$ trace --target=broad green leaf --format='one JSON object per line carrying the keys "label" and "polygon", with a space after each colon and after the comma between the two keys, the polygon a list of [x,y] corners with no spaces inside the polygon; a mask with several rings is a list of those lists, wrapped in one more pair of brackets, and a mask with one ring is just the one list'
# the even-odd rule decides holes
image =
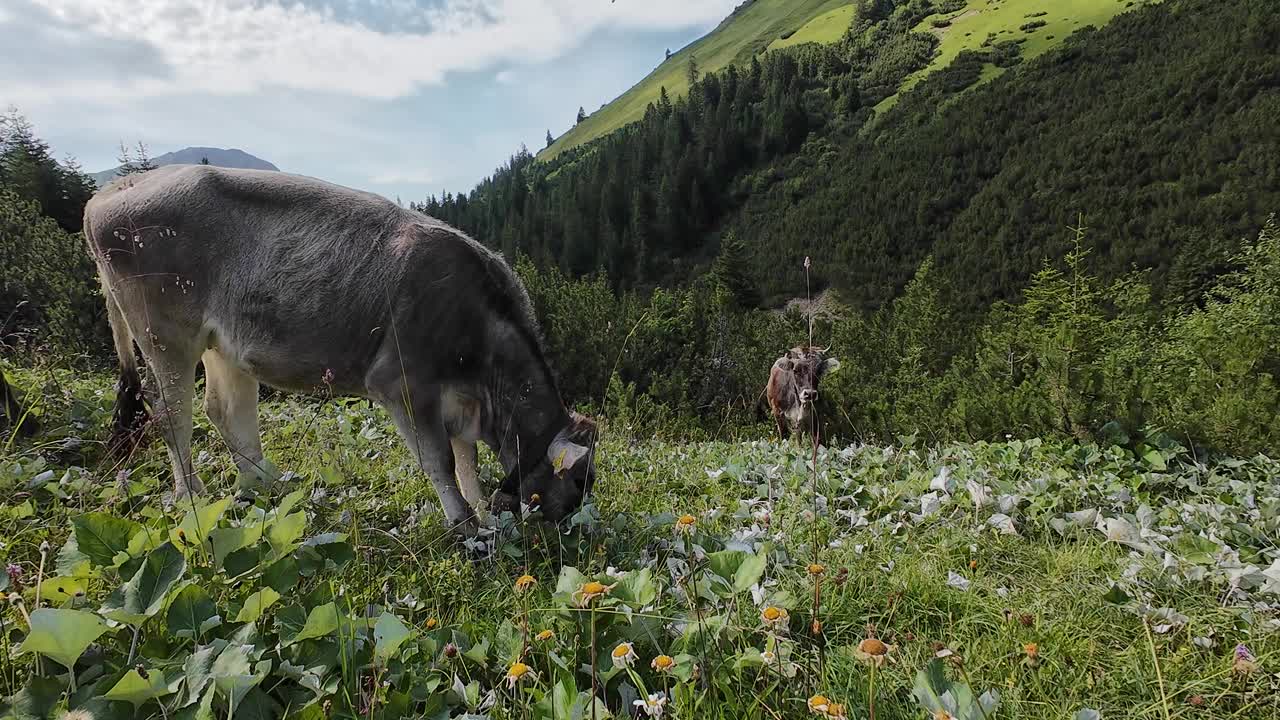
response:
{"label": "broad green leaf", "polygon": [[341,533],[326,533],[307,540],[296,552],[298,569],[301,576],[310,577],[319,571],[336,572],[355,558],[351,545],[346,541],[346,535]]}
{"label": "broad green leaf", "polygon": [[83,651],[108,629],[107,624],[99,617],[91,613],[77,610],[53,609],[40,608],[31,613],[31,629],[18,652],[35,652],[50,658],[70,670]]}
{"label": "broad green leaf", "polygon": [[375,642],[374,655],[384,662],[394,656],[400,647],[411,635],[411,630],[395,615],[385,611],[380,617],[374,627],[374,636]]}
{"label": "broad green leaf", "polygon": [[238,578],[252,574],[266,561],[270,560],[272,554],[269,546],[265,543],[261,542],[230,553],[224,560],[222,568],[229,578]]}
{"label": "broad green leaf", "polygon": [[187,512],[183,520],[177,528],[171,530],[169,534],[169,540],[176,546],[185,550],[202,547],[231,503],[231,496],[223,499],[197,508]]}
{"label": "broad green leaf", "polygon": [[210,538],[216,567],[221,568],[227,556],[234,552],[258,542],[261,538],[263,530],[263,524],[255,524],[240,527],[224,528],[217,528],[211,531]]}
{"label": "broad green leaf", "polygon": [[166,620],[169,633],[176,638],[199,638],[207,628],[207,624],[214,618],[218,618],[216,607],[208,593],[199,585],[191,584],[176,595],[169,607]]}
{"label": "broad green leaf", "polygon": [[140,706],[153,699],[165,696],[174,692],[169,686],[162,672],[154,669],[149,671],[144,679],[137,669],[131,669],[103,696],[110,700],[129,702],[135,707],[135,712]]}
{"label": "broad green leaf", "polygon": [[619,581],[612,595],[634,608],[639,608],[653,603],[657,596],[657,588],[653,581],[650,569],[646,567],[636,572],[628,573],[626,577]]}
{"label": "broad green leaf", "polygon": [[52,716],[52,712],[66,687],[65,683],[55,677],[32,677],[25,687],[11,698],[5,698],[11,702],[9,708],[0,703],[0,717],[21,720],[43,720]]}
{"label": "broad green leaf", "polygon": [[238,704],[234,720],[277,720],[281,715],[282,708],[273,698],[259,687],[251,687]]}
{"label": "broad green leaf", "polygon": [[740,551],[721,551],[707,555],[710,570],[725,581],[731,594],[744,592],[759,581],[765,569],[769,552],[766,546],[757,555]]}
{"label": "broad green leaf", "polygon": [[212,691],[212,666],[219,653],[225,646],[221,640],[213,644],[199,648],[188,656],[184,664],[184,673],[186,689],[186,696],[185,707],[194,704],[208,685]]}
{"label": "broad green leaf", "polygon": [[1167,470],[1167,465],[1164,457],[1160,451],[1153,449],[1146,453],[1143,458],[1149,467],[1153,470],[1161,472]]}
{"label": "broad green leaf", "polygon": [[295,638],[302,630],[306,623],[308,615],[305,609],[297,605],[292,605],[282,608],[274,614],[275,626],[282,646],[287,646],[293,643]]}
{"label": "broad green leaf", "polygon": [[264,588],[249,596],[234,621],[238,623],[252,623],[257,621],[264,611],[280,599],[281,595],[271,588]]}
{"label": "broad green leaf", "polygon": [[290,553],[300,545],[299,541],[302,536],[306,526],[306,516],[305,512],[300,511],[283,517],[271,524],[267,534],[274,556],[278,558]]}
{"label": "broad green leaf", "polygon": [[[80,579],[69,577],[49,577],[39,585],[39,595],[43,601],[49,602],[55,605],[61,605],[76,597],[85,597],[86,589],[84,584]],[[34,598],[36,592],[30,588],[27,593]]]}
{"label": "broad green leaf", "polygon": [[297,585],[300,579],[298,564],[292,557],[286,557],[273,563],[263,572],[262,583],[283,594]]}
{"label": "broad green leaf", "polygon": [[463,656],[478,664],[483,665],[487,663],[488,653],[490,646],[490,641],[486,638],[482,638],[464,652]]}
{"label": "broad green leaf", "polygon": [[211,668],[210,673],[218,690],[228,701],[228,717],[235,717],[237,707],[247,694],[265,678],[271,667],[271,661],[264,660],[252,666],[249,655],[252,645],[229,644],[218,656]]}
{"label": "broad green leaf", "polygon": [[185,571],[186,563],[184,555],[170,543],[165,543],[147,556],[145,561],[130,581],[109,596],[100,612],[109,618],[137,627],[158,613],[163,608],[169,592]]}
{"label": "broad green leaf", "polygon": [[303,490],[296,490],[285,497],[277,507],[269,513],[266,520],[268,524],[276,522],[276,521],[289,515],[292,511],[307,495],[307,491]]}
{"label": "broad green leaf", "polygon": [[117,556],[127,552],[131,538],[142,528],[137,523],[100,512],[91,512],[72,519],[73,530],[78,550],[96,566],[115,567],[128,556],[117,560]]}
{"label": "broad green leaf", "polygon": [[323,637],[332,633],[337,630],[339,623],[338,611],[336,605],[332,602],[313,608],[308,615],[304,627],[285,645],[290,645],[304,640]]}
{"label": "broad green leaf", "polygon": [[545,694],[537,703],[535,707],[540,717],[547,718],[570,718],[577,695],[577,691],[570,678],[561,679],[552,689],[552,692]]}
{"label": "broad green leaf", "polygon": [[73,531],[59,550],[56,561],[56,571],[59,576],[86,578],[91,576],[93,564],[89,557],[79,550],[75,534]]}

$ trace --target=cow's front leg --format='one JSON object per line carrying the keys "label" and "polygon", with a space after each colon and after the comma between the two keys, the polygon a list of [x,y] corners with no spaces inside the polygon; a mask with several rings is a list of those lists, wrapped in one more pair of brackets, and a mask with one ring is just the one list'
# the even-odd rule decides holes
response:
{"label": "cow's front leg", "polygon": [[466,536],[474,536],[478,530],[478,524],[474,510],[460,492],[455,475],[455,463],[453,449],[442,419],[438,402],[417,402],[412,412],[400,402],[386,404],[387,409],[401,436],[422,469],[430,479],[442,504],[449,527]]}

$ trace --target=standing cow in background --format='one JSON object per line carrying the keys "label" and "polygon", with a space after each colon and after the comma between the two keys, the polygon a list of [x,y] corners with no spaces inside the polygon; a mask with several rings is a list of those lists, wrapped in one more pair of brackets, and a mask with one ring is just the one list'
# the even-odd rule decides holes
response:
{"label": "standing cow in background", "polygon": [[116,448],[131,449],[147,416],[133,350],[136,341],[150,370],[149,400],[171,458],[177,499],[204,491],[191,462],[192,406],[196,366],[203,361],[206,378],[205,408],[243,473],[256,471],[263,459],[257,412],[259,382],[281,389],[366,397],[382,405],[438,494],[451,527],[474,534],[481,491],[476,473],[476,441],[483,441],[495,451],[507,475],[492,500],[494,511],[518,510],[518,496],[530,500],[537,493],[544,517],[556,522],[578,506],[594,481],[591,457],[595,425],[565,408],[544,355],[528,295],[503,259],[452,227],[374,195],[291,174],[175,164],[114,181],[89,200],[84,217],[85,234],[97,264],[121,368],[116,411]]}
{"label": "standing cow in background", "polygon": [[766,398],[780,436],[785,440],[792,434],[801,434],[813,432],[815,416],[813,406],[818,397],[819,380],[826,374],[839,368],[840,364],[836,358],[825,356],[828,349],[809,346],[799,346],[789,350],[773,364],[765,391]]}

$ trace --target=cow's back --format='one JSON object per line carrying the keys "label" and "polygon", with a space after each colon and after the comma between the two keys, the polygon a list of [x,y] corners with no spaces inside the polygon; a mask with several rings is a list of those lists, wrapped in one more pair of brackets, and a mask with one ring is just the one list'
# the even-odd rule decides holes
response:
{"label": "cow's back", "polygon": [[[301,176],[277,172],[186,165],[165,167],[115,181],[93,197],[86,209],[85,225],[90,244],[109,261],[104,263],[122,297],[135,303],[146,302],[210,333],[210,342],[271,384],[284,387],[308,387],[330,370],[343,382],[354,381],[384,340],[405,285],[430,285],[455,276],[455,267],[489,267],[496,257],[449,226],[374,195]],[[497,260],[500,281],[515,282],[510,270]],[[528,308],[522,292],[516,305]]]}

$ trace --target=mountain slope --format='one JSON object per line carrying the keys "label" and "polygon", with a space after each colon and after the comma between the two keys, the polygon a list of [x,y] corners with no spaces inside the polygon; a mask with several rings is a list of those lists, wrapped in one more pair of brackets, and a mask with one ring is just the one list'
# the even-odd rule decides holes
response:
{"label": "mountain slope", "polygon": [[[164,154],[152,159],[152,163],[157,166],[177,164],[199,164],[206,158],[210,165],[231,168],[271,170],[280,170],[273,164],[239,149],[227,149],[208,147],[188,147],[180,150]],[[116,177],[118,167],[90,175],[100,187]]]}
{"label": "mountain slope", "polygon": [[[915,17],[891,7],[846,46],[809,44],[767,55],[744,69],[704,77],[692,99],[679,99],[620,131],[545,163],[520,155],[469,194],[428,200],[426,209],[514,256],[522,252],[540,265],[580,276],[602,268],[616,289],[684,285],[703,275],[731,232],[746,250],[739,264],[769,306],[804,294],[807,279],[799,260],[812,255],[814,289],[833,285],[847,302],[865,309],[879,308],[899,294],[927,256],[934,255],[937,280],[955,289],[951,302],[964,313],[982,313],[995,300],[1015,298],[1044,261],[1061,256],[1066,246],[1065,228],[1084,214],[1094,252],[1088,265],[1108,281],[1135,267],[1149,270],[1156,297],[1195,302],[1242,239],[1256,233],[1267,213],[1280,208],[1280,134],[1274,120],[1280,110],[1280,21],[1270,0],[1175,0],[1134,6],[1100,28],[1085,28],[1031,61],[1022,61],[1018,42],[1002,41],[980,51],[966,51],[919,83],[888,113],[871,109],[932,58],[936,37],[903,33],[929,14],[914,0]],[[1213,40],[1225,33],[1241,38],[1229,46]]]}
{"label": "mountain slope", "polygon": [[[1077,30],[1105,25],[1121,12],[1163,0],[933,0],[911,3],[886,0],[758,0],[737,10],[710,33],[670,57],[637,84],[574,127],[538,155],[538,160],[549,161],[567,150],[589,142],[642,118],[648,103],[657,103],[663,86],[672,101],[687,94],[689,59],[695,58],[700,72],[718,72],[732,63],[742,66],[766,51],[791,48],[808,43],[829,44],[839,41],[860,12],[870,18],[885,19],[932,4],[934,10],[909,29],[916,34],[935,37],[937,48],[930,61],[888,92],[875,108],[879,114],[893,107],[902,94],[930,75],[951,65],[963,51],[982,52],[999,43],[1016,42],[1025,61],[1058,46]],[[986,82],[1003,73],[1007,68],[991,65],[980,80]]]}
{"label": "mountain slope", "polygon": [[687,94],[689,60],[693,57],[700,72],[717,72],[732,63],[741,64],[763,51],[774,41],[796,31],[813,19],[838,8],[853,4],[848,0],[755,0],[741,6],[710,33],[673,54],[641,81],[567,132],[539,154],[539,159],[550,160],[565,150],[590,141],[642,118],[648,104],[657,102],[664,86],[671,100]]}

